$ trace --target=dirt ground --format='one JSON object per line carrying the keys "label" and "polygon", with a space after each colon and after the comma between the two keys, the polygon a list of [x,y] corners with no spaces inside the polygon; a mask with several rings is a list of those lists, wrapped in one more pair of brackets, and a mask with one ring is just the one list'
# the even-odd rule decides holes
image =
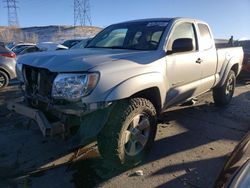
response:
{"label": "dirt ground", "polygon": [[[232,151],[234,147],[250,128],[250,85],[246,84],[238,84],[236,89],[234,98],[230,106],[226,108],[219,108],[214,106],[210,93],[204,95],[194,106],[178,107],[170,109],[164,114],[159,122],[157,135],[155,144],[143,163],[133,169],[121,170],[111,170],[103,161],[99,155],[94,142],[91,146],[84,147],[81,151],[71,151],[66,141],[60,138],[44,138],[36,125],[25,118],[15,114],[10,114],[7,110],[5,105],[6,101],[19,97],[21,95],[16,85],[13,85],[0,92],[0,187],[17,187],[26,188],[33,187],[37,188],[42,187],[51,187],[55,188],[68,187],[126,187],[130,188],[135,187],[159,187],[178,188],[182,187],[207,188],[211,188],[226,159],[226,155]],[[136,176],[136,170],[143,170],[143,176]]]}

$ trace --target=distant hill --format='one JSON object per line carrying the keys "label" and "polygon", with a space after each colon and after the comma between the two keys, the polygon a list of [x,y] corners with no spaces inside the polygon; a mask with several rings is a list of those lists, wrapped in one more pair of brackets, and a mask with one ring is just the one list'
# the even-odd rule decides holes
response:
{"label": "distant hill", "polygon": [[98,27],[88,26],[81,27],[79,26],[75,28],[72,26],[44,26],[42,27],[34,27],[22,28],[22,31],[25,33],[33,33],[37,35],[38,37],[39,42],[56,41],[61,41],[74,38],[84,38],[91,37],[97,34],[97,33],[102,29]]}
{"label": "distant hill", "polygon": [[[84,27],[79,26],[75,27],[71,26],[63,26],[54,25],[50,26],[45,26],[21,28],[17,30],[12,28],[0,26],[0,34],[7,31],[8,32],[21,33],[25,36],[34,36],[36,37],[38,41],[36,42],[46,42],[50,41],[55,42],[61,42],[68,39],[77,38],[86,38],[91,37],[95,35],[100,31],[102,30],[102,28],[91,26],[82,26]],[[1,36],[0,35],[0,39],[1,41]],[[2,38],[6,38],[7,37],[2,37]]]}

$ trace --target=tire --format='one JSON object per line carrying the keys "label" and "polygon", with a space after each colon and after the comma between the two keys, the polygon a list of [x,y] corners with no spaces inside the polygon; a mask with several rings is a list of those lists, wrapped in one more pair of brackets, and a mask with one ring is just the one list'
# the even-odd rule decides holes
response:
{"label": "tire", "polygon": [[157,126],[156,110],[150,101],[142,98],[134,98],[132,99],[124,100],[117,102],[112,110],[107,122],[101,131],[98,135],[97,139],[99,151],[101,155],[104,159],[109,164],[114,167],[131,167],[139,164],[142,160],[145,154],[151,147],[153,143],[156,134]]}
{"label": "tire", "polygon": [[7,74],[5,72],[1,71],[0,72],[0,90],[6,87],[9,83],[9,78]]}
{"label": "tire", "polygon": [[225,82],[221,87],[215,88],[213,90],[213,97],[214,101],[217,106],[224,106],[228,105],[231,101],[234,93],[236,82],[236,77],[234,71],[230,70],[230,71]]}

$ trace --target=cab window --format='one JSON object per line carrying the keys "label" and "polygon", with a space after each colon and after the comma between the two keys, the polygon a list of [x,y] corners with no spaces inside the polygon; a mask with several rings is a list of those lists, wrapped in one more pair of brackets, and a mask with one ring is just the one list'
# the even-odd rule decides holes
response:
{"label": "cab window", "polygon": [[196,38],[196,36],[193,24],[191,23],[182,23],[178,25],[173,29],[173,30],[170,36],[167,47],[167,51],[171,52],[172,51],[172,47],[175,40],[178,39],[185,38],[192,39],[194,48],[195,51],[197,49]]}
{"label": "cab window", "polygon": [[206,50],[210,49],[213,45],[214,41],[213,43],[212,37],[209,30],[208,26],[204,24],[198,24],[198,26],[200,34],[200,40],[199,45],[200,43],[200,49],[202,50]]}

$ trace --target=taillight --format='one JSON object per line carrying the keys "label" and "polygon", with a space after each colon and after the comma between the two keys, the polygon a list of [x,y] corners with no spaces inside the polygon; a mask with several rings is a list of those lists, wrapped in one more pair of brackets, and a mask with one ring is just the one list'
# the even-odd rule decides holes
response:
{"label": "taillight", "polygon": [[0,56],[11,58],[16,58],[16,54],[14,52],[10,52],[8,53],[1,53]]}

